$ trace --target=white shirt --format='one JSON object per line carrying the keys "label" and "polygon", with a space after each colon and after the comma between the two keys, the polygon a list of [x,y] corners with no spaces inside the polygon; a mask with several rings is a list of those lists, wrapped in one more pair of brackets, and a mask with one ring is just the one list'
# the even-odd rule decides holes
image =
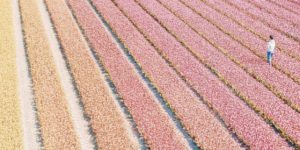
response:
{"label": "white shirt", "polygon": [[275,47],[276,44],[274,39],[272,40],[271,40],[268,42],[267,49],[268,52],[274,53]]}

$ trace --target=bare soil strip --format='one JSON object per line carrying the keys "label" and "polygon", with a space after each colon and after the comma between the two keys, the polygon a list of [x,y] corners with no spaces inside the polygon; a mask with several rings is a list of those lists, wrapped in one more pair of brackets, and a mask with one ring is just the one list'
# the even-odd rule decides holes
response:
{"label": "bare soil strip", "polygon": [[80,102],[79,98],[76,94],[76,92],[73,84],[72,83],[72,79],[67,69],[66,63],[61,53],[58,42],[51,23],[49,15],[43,2],[43,0],[38,0],[38,4],[40,12],[42,16],[43,25],[44,25],[47,36],[52,52],[53,57],[56,67],[58,71],[59,77],[61,79],[61,83],[68,103],[68,106],[76,133],[78,138],[81,145],[81,149],[92,149],[95,147],[90,134],[89,131],[88,121],[84,119],[84,113],[82,107],[80,106]]}
{"label": "bare soil strip", "polygon": [[15,31],[16,47],[16,61],[18,72],[18,88],[19,92],[18,92],[21,105],[22,118],[23,136],[23,146],[24,150],[37,150],[41,148],[41,143],[38,142],[39,138],[39,133],[37,123],[37,117],[35,109],[36,109],[35,103],[33,98],[32,85],[32,81],[29,74],[29,68],[28,63],[26,59],[26,57],[23,38],[22,31],[22,27],[20,18],[20,14],[18,4],[18,0],[13,0],[14,24]]}
{"label": "bare soil strip", "polygon": [[45,149],[80,149],[80,146],[73,128],[73,124],[68,110],[66,98],[64,94],[53,58],[51,49],[42,21],[40,12],[38,6],[38,1],[34,0],[20,0],[19,2],[24,32],[25,42],[28,58],[30,65],[32,80],[33,81],[34,97],[36,102],[38,118],[40,124],[42,141]]}
{"label": "bare soil strip", "polygon": [[85,118],[89,120],[91,129],[90,131],[94,138],[95,149],[101,148],[105,149],[109,148],[118,149],[137,149],[139,146],[138,140],[134,136],[131,130],[131,127],[121,109],[121,108],[114,98],[116,97],[109,88],[99,67],[81,33],[68,7],[64,1],[60,0],[45,0],[46,5],[50,14],[56,33],[60,43],[61,51],[67,63],[68,67],[73,79],[73,84],[76,85],[76,90],[82,102],[80,102],[84,109],[85,114]]}

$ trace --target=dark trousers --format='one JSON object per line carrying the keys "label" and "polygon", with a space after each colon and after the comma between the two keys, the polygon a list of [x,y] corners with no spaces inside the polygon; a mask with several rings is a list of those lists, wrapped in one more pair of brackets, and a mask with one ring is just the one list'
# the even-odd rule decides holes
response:
{"label": "dark trousers", "polygon": [[273,54],[273,53],[268,51],[267,54],[267,61],[270,65],[272,60]]}

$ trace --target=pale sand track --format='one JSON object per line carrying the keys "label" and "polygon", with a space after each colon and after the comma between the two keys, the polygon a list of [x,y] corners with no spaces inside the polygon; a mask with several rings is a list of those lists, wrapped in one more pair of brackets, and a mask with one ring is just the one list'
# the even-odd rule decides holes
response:
{"label": "pale sand track", "polygon": [[34,98],[36,102],[41,133],[43,147],[46,149],[81,149],[75,133],[64,92],[58,76],[57,69],[54,62],[52,53],[44,27],[42,22],[41,15],[39,12],[38,1],[36,0],[20,0],[19,2],[23,25],[26,48],[29,60],[31,75],[33,82]]}
{"label": "pale sand track", "polygon": [[[181,0],[175,1],[159,0],[0,0],[0,150],[73,150],[124,149],[128,150],[165,149],[249,149],[300,149],[300,112],[298,107],[300,84],[299,76],[300,46],[297,31],[300,19],[296,11],[299,5],[284,0],[263,2],[224,0]],[[278,50],[275,55],[272,68],[265,64],[265,48],[269,33],[275,37]]]}
{"label": "pale sand track", "polygon": [[51,23],[49,15],[43,2],[43,0],[38,0],[38,5],[42,20],[48,39],[52,52],[53,57],[59,77],[68,103],[68,108],[72,117],[73,125],[81,146],[81,149],[92,150],[95,146],[93,142],[92,143],[92,138],[89,132],[88,121],[84,119],[83,112],[83,110],[79,103],[79,99],[74,89],[74,85],[72,83],[72,79],[67,69],[65,60],[64,60],[59,47],[59,44],[55,36],[56,36],[53,30],[53,27]]}
{"label": "pale sand track", "polygon": [[61,0],[47,0],[45,1],[54,24],[63,49],[64,56],[67,58],[69,67],[72,74],[83,104],[86,116],[90,118],[91,127],[95,137],[95,141],[98,147],[106,149],[113,147],[117,149],[138,149],[139,146],[137,140],[131,132],[131,127],[127,121],[125,116],[121,110],[119,104],[113,99],[117,96],[113,94],[105,81],[105,79],[93,55],[81,33],[66,3]]}
{"label": "pale sand track", "polygon": [[15,32],[16,48],[16,61],[18,73],[18,91],[21,107],[21,113],[23,132],[23,136],[24,150],[37,150],[41,148],[40,146],[41,146],[39,142],[38,141],[38,132],[36,122],[37,124],[36,111],[34,110],[35,105],[33,99],[33,95],[31,87],[32,85],[31,80],[29,76],[29,73],[28,66],[25,54],[24,44],[21,25],[20,14],[18,4],[18,0],[13,0],[13,10],[14,16],[13,14]]}

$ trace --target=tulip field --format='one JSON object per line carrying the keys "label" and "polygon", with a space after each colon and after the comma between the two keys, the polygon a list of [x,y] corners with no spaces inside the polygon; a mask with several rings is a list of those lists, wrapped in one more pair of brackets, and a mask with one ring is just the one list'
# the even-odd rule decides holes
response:
{"label": "tulip field", "polygon": [[[120,0],[0,0],[0,150],[96,150],[100,149],[119,150],[136,150],[140,149],[177,150],[191,149],[200,150],[235,150],[239,149],[272,150],[300,149],[300,1],[294,0]],[[276,47],[272,65],[267,64],[266,52],[269,35],[273,35],[276,42]]]}

